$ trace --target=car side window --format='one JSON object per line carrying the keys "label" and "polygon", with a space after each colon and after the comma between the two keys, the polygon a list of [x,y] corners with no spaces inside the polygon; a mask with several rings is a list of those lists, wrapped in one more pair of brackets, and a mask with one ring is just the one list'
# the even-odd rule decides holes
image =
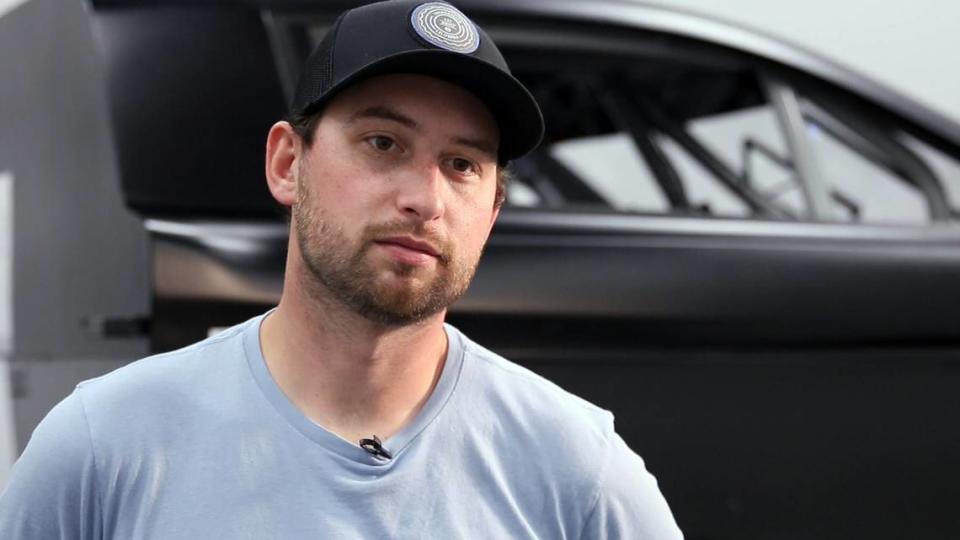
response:
{"label": "car side window", "polygon": [[613,209],[624,212],[667,213],[671,206],[657,185],[652,173],[646,163],[638,153],[630,136],[622,132],[582,137],[555,143],[549,149],[550,155],[577,175]]}
{"label": "car side window", "polygon": [[955,218],[960,205],[960,159],[945,152],[917,138],[907,134],[900,134],[901,141],[920,157],[934,172],[936,176],[942,183],[949,205],[954,211]]}
{"label": "car side window", "polygon": [[[775,114],[768,104],[754,106],[695,119],[689,123],[689,130],[693,136],[738,174],[742,183],[752,188],[772,202],[799,216],[803,211],[805,205],[797,190],[791,188],[793,180],[791,170],[776,157],[786,154],[785,144]],[[692,193],[702,195],[694,198],[710,208],[710,216],[750,217],[750,209],[741,199],[718,183],[714,174],[698,165],[697,161],[668,138],[668,151],[688,180],[687,185]]]}
{"label": "car side window", "polygon": [[573,71],[569,54],[565,59],[566,70],[525,70],[522,62],[516,74],[533,89],[544,110],[548,132],[541,150],[515,164],[517,183],[508,190],[507,206],[516,208],[668,215],[690,217],[756,219],[874,224],[919,225],[948,220],[958,207],[957,158],[914,139],[904,142],[897,129],[875,127],[866,113],[822,106],[817,96],[810,96],[789,80],[781,80],[743,58],[718,65],[660,58],[573,58],[581,64]]}
{"label": "car side window", "polygon": [[812,123],[807,128],[810,143],[823,166],[824,178],[829,187],[835,208],[834,218],[838,221],[861,223],[921,225],[932,220],[923,194],[916,187],[855,150],[827,131]]}

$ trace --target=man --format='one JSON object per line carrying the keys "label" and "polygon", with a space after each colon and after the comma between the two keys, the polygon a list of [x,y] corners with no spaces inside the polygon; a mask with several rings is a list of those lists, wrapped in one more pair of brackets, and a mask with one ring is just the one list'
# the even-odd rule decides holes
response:
{"label": "man", "polygon": [[542,135],[542,118],[532,96],[514,79],[490,38],[450,4],[394,0],[345,12],[308,61],[288,121],[275,123],[267,137],[266,178],[275,200],[291,208],[291,235],[282,297],[277,309],[188,348],[136,362],[101,378],[82,383],[37,428],[0,501],[0,535],[4,538],[676,538],[681,536],[653,478],[615,432],[611,415],[475,344],[444,322],[445,309],[466,290],[503,199],[504,163],[534,148]]}

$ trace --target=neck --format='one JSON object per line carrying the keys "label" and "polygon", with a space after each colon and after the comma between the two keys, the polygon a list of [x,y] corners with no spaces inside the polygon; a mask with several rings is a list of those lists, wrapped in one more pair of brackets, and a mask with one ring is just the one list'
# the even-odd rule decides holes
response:
{"label": "neck", "polygon": [[416,324],[398,327],[387,327],[371,322],[328,296],[303,294],[302,284],[293,282],[288,271],[283,296],[277,309],[266,318],[261,328],[261,348],[271,374],[285,394],[308,418],[353,443],[376,434],[383,440],[398,432],[416,416],[431,393],[442,371],[448,343],[443,327],[443,312]]}

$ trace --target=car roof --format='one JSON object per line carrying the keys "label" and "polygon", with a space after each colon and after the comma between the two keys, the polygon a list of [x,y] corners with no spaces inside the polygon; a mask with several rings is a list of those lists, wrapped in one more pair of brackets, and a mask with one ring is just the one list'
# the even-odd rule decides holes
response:
{"label": "car roof", "polygon": [[[455,0],[455,4],[480,16],[515,16],[557,20],[589,21],[593,23],[666,33],[701,40],[750,54],[814,76],[860,96],[915,124],[951,145],[960,145],[960,123],[857,71],[797,44],[765,32],[696,11],[646,1],[626,0],[550,0]],[[117,8],[145,8],[156,7],[258,9],[305,13],[335,13],[350,7],[371,2],[352,0],[89,0],[96,11]]]}

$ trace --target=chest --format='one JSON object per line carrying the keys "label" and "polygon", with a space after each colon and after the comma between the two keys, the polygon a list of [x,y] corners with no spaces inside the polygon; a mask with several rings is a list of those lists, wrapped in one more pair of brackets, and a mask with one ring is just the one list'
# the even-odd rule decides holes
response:
{"label": "chest", "polygon": [[194,449],[192,457],[176,452],[159,453],[112,467],[114,481],[103,483],[104,520],[107,538],[161,538],[204,537],[265,539],[318,538],[569,538],[572,517],[534,476],[497,467],[494,460],[478,462],[478,456],[400,455],[396,463],[378,468],[349,462],[320,448],[308,453],[294,450],[234,441],[233,445],[220,444],[217,449]]}

